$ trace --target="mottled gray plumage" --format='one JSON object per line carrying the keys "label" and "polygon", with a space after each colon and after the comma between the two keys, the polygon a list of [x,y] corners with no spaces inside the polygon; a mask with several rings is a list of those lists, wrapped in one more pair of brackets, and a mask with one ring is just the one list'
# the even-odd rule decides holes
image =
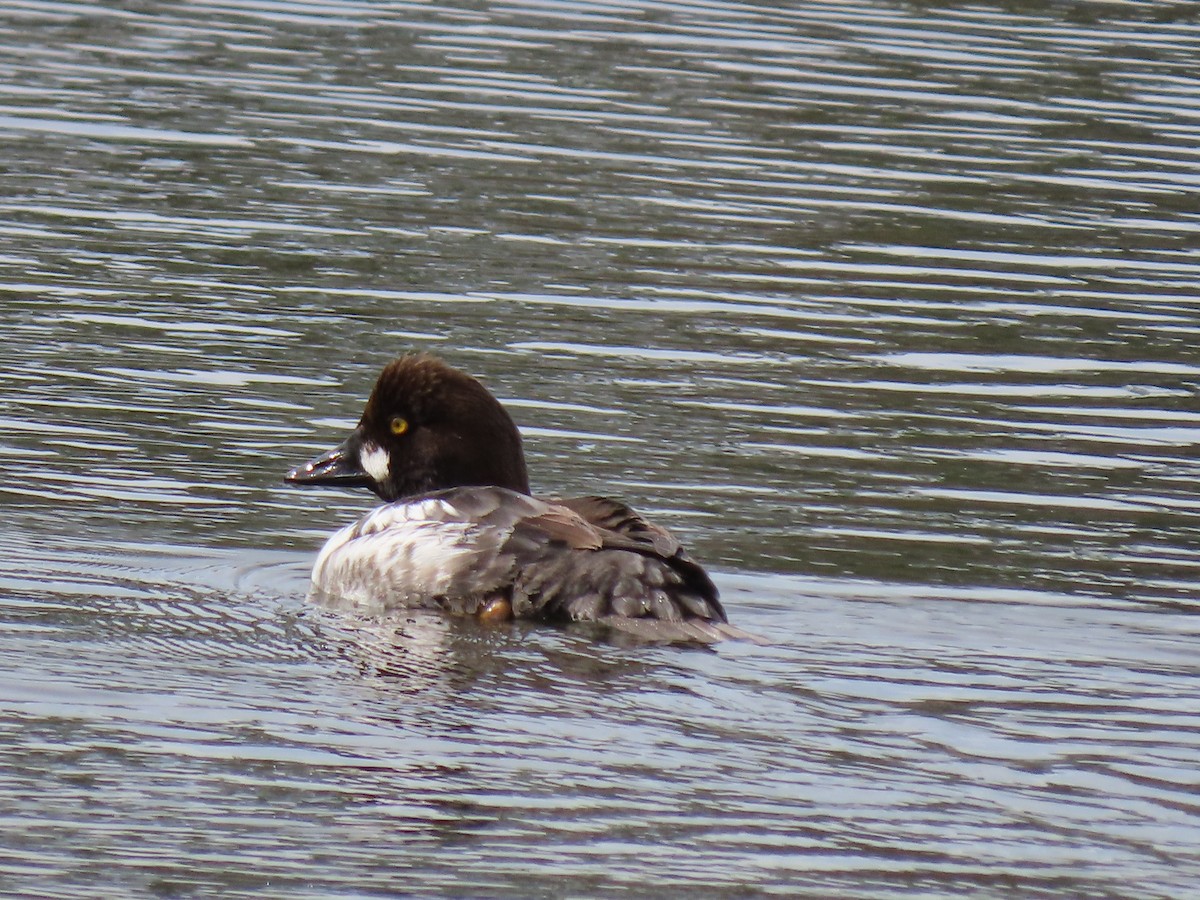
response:
{"label": "mottled gray plumage", "polygon": [[510,604],[513,616],[540,620],[595,622],[647,640],[712,642],[730,636],[751,637],[728,624],[714,584],[667,530],[648,521],[625,504],[602,496],[555,500],[530,497],[518,430],[499,403],[475,380],[430,356],[400,358],[383,371],[358,427],[341,447],[289,473],[291,482],[366,485],[388,502],[330,537],[313,567],[313,590],[328,598],[373,611],[423,606],[471,616],[498,599]]}

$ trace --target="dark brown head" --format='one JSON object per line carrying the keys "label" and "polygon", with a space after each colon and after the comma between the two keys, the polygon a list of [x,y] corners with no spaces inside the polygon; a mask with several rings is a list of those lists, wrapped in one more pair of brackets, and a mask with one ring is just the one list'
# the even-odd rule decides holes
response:
{"label": "dark brown head", "polygon": [[477,380],[430,355],[404,356],[388,365],[379,376],[357,427],[340,446],[287,473],[286,480],[293,483],[367,487],[387,502],[446,488],[471,485],[495,485],[528,494],[529,488],[519,431],[503,407]]}

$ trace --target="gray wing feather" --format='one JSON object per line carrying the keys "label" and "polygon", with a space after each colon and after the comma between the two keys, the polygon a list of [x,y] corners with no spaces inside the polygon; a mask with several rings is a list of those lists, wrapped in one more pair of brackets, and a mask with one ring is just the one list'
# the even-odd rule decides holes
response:
{"label": "gray wing feather", "polygon": [[652,640],[699,640],[719,632],[660,626],[640,630],[628,626],[631,622],[685,623],[725,623],[726,617],[715,587],[701,567],[689,558],[669,531],[650,523],[625,504],[606,498],[589,497],[552,502],[559,518],[571,519],[571,528],[566,531],[560,521],[547,528],[544,515],[516,522],[509,544],[518,566],[512,593],[514,611],[519,615],[548,619],[604,622]]}

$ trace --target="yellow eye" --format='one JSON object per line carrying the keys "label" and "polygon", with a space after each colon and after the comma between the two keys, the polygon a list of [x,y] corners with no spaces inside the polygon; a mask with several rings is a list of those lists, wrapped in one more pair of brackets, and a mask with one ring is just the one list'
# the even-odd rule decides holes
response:
{"label": "yellow eye", "polygon": [[390,421],[389,425],[392,434],[398,436],[403,434],[409,429],[409,424],[407,420],[400,416],[393,416]]}

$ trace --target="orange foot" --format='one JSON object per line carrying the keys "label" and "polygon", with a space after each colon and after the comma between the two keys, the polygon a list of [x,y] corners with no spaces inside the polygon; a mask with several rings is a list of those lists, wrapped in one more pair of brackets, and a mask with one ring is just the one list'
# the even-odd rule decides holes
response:
{"label": "orange foot", "polygon": [[495,623],[507,621],[513,618],[512,606],[508,599],[502,596],[495,596],[485,601],[481,606],[477,615],[480,621],[486,623]]}

